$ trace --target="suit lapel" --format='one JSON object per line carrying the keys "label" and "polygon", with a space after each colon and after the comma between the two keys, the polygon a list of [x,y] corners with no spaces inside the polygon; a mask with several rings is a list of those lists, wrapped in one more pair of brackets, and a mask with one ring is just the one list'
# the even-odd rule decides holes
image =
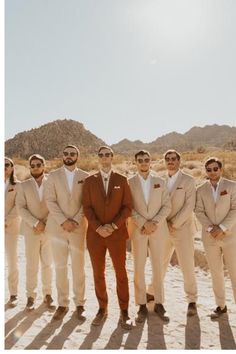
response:
{"label": "suit lapel", "polygon": [[147,208],[147,206],[144,195],[142,186],[140,180],[138,173],[137,173],[135,177],[135,188],[138,194],[140,200]]}
{"label": "suit lapel", "polygon": [[172,198],[174,193],[179,185],[181,181],[182,177],[182,172],[180,171],[176,181],[175,182],[171,191],[170,196]]}
{"label": "suit lapel", "polygon": [[65,189],[70,196],[71,194],[68,183],[66,175],[64,168],[65,167],[61,167],[61,178],[62,182],[64,185]]}
{"label": "suit lapel", "polygon": [[[102,194],[104,197],[105,199],[106,197],[106,195],[103,182],[101,173],[100,171],[97,175],[97,181]],[[110,186],[110,182],[109,180],[109,184]]]}
{"label": "suit lapel", "polygon": [[40,202],[39,195],[37,189],[37,187],[35,183],[36,183],[33,179],[32,177],[30,181],[30,186],[35,198],[36,198],[37,201]]}
{"label": "suit lapel", "polygon": [[[111,173],[109,180],[108,189],[107,195],[108,197],[111,193],[114,187],[115,183],[115,176],[112,170]],[[105,193],[105,190],[103,186],[103,188]],[[103,185],[103,181],[102,184]]]}
{"label": "suit lapel", "polygon": [[217,197],[216,202],[216,204],[218,204],[220,200],[220,194],[225,188],[224,189],[224,184],[225,184],[223,179],[221,179],[219,185]]}
{"label": "suit lapel", "polygon": [[211,185],[210,181],[207,181],[207,185],[206,192],[208,195],[208,199],[213,206],[215,207],[215,203],[216,204],[214,199]]}

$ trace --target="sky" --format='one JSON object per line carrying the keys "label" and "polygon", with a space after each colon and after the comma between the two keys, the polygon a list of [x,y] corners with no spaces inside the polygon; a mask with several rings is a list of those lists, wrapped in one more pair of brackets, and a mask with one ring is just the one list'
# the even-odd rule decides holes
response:
{"label": "sky", "polygon": [[214,124],[236,125],[236,0],[6,0],[5,5],[5,139],[13,137],[16,133],[38,127],[54,120],[67,118],[79,121],[90,131],[109,144],[113,144],[125,138],[150,142],[163,135],[173,131],[184,133],[194,126],[202,126]]}

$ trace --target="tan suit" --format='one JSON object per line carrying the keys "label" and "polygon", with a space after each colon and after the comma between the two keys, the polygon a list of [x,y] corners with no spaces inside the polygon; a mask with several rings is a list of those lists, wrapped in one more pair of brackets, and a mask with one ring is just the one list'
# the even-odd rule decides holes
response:
{"label": "tan suit", "polygon": [[[37,234],[34,233],[33,227],[40,221],[46,222],[48,214],[48,209],[44,198],[40,202],[35,180],[31,178],[21,183],[16,199],[16,205],[20,215],[22,217],[21,226],[21,234],[24,235],[25,241],[26,267],[26,287],[27,297],[33,297],[35,300],[36,294],[37,282],[39,267],[39,260],[41,263],[42,291],[44,296],[48,294],[51,295],[52,271],[52,257],[50,239],[48,233],[44,232]],[[43,189],[47,179],[45,175],[42,181]]]}
{"label": "tan suit", "polygon": [[[134,260],[134,276],[135,300],[137,305],[146,304],[145,266],[148,250],[151,259],[153,276],[153,286],[155,303],[164,303],[163,273],[164,251],[168,236],[168,229],[166,219],[171,209],[170,201],[167,189],[166,189],[164,180],[158,177],[152,172],[150,172],[151,180],[150,194],[148,204],[146,204],[142,188],[138,174],[137,174],[129,179],[129,183],[133,200],[134,207],[131,218],[129,220],[129,232],[131,240]],[[145,235],[141,234],[141,228],[147,220],[158,222],[158,226],[155,232],[149,235]]]}
{"label": "tan suit", "polygon": [[[195,206],[196,194],[195,181],[191,176],[179,170],[179,174],[175,183],[170,193],[171,205],[171,211],[166,220],[170,221],[175,229],[173,233],[169,234],[165,257],[166,262],[165,265],[166,270],[175,249],[177,256],[178,262],[183,275],[185,292],[188,303],[197,301],[197,287],[194,268],[194,235],[195,229],[193,219],[193,211]],[[167,175],[165,178],[167,183]]]}
{"label": "tan suit", "polygon": [[[195,211],[198,219],[202,225],[202,237],[208,263],[211,273],[214,293],[217,306],[224,307],[225,305],[225,290],[224,286],[223,257],[228,270],[232,285],[235,301],[236,303],[236,219],[236,183],[221,177],[219,184],[218,195],[215,203],[210,183],[211,182],[207,181],[197,188],[197,199]],[[207,230],[210,225],[219,225],[221,224],[226,227],[225,237],[221,240],[213,238]]]}
{"label": "tan suit", "polygon": [[[70,253],[71,259],[74,300],[76,306],[84,305],[85,300],[85,283],[84,262],[85,240],[86,231],[87,227],[87,223],[82,210],[82,188],[84,180],[89,174],[81,169],[76,168],[73,183],[72,192],[70,192],[64,168],[64,166],[50,173],[45,190],[45,195],[49,211],[48,221],[46,227],[52,238],[52,247],[56,273],[56,283],[58,295],[58,302],[59,306],[68,306],[69,302],[69,297],[68,264],[68,257]],[[61,225],[69,218],[77,221],[79,225],[74,232],[70,232],[64,231]]]}
{"label": "tan suit", "polygon": [[16,185],[9,184],[5,192],[5,248],[7,260],[8,268],[8,284],[10,295],[17,295],[18,279],[17,254],[17,243],[18,239],[20,222],[20,218],[17,212],[15,204],[15,200],[17,191],[19,185],[19,181]]}

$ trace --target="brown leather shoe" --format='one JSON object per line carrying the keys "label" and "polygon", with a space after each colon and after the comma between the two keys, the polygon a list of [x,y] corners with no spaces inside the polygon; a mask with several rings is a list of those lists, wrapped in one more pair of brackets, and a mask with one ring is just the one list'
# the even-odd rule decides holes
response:
{"label": "brown leather shoe", "polygon": [[9,305],[13,307],[15,307],[18,303],[18,299],[17,295],[11,295],[9,301]]}
{"label": "brown leather shoe", "polygon": [[148,310],[146,304],[141,305],[139,307],[139,311],[137,313],[137,318],[136,316],[135,321],[139,323],[143,323],[145,320],[148,314]]}
{"label": "brown leather shoe", "polygon": [[130,330],[132,329],[132,322],[129,317],[128,314],[128,310],[121,310],[120,313],[119,323],[123,329]]}
{"label": "brown leather shoe", "polygon": [[146,293],[146,298],[148,303],[149,302],[154,301],[154,296],[148,293]]}
{"label": "brown leather shoe", "polygon": [[69,309],[68,307],[60,306],[56,309],[56,310],[53,316],[53,320],[59,320],[63,318],[65,316]]}
{"label": "brown leather shoe", "polygon": [[50,294],[46,294],[48,295],[45,295],[44,302],[49,309],[51,307],[55,305],[53,303],[54,301]]}
{"label": "brown leather shoe", "polygon": [[154,309],[154,311],[159,317],[160,318],[165,322],[169,322],[169,318],[166,314],[165,316],[166,311],[163,305],[161,304],[155,304]]}
{"label": "brown leather shoe", "polygon": [[218,306],[213,312],[210,316],[212,320],[213,320],[217,319],[225,313],[227,313],[227,306],[225,306],[222,310],[220,306]]}
{"label": "brown leather shoe", "polygon": [[76,307],[77,314],[79,319],[81,318],[82,314],[85,310],[83,306],[81,305],[80,305]]}
{"label": "brown leather shoe", "polygon": [[101,325],[105,320],[107,318],[108,312],[107,314],[107,309],[101,308],[99,308],[99,309],[93,321],[92,320],[92,325],[97,326]]}
{"label": "brown leather shoe", "polygon": [[197,314],[197,310],[196,303],[194,302],[192,302],[188,304],[187,315],[188,317],[193,316]]}
{"label": "brown leather shoe", "polygon": [[28,297],[26,307],[27,310],[33,310],[34,308],[34,298],[32,297]]}

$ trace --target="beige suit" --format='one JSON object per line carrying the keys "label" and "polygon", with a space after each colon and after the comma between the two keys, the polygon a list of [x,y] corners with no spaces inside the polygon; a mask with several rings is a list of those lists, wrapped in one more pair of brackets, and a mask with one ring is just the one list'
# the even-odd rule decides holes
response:
{"label": "beige suit", "polygon": [[[193,211],[195,206],[196,196],[195,180],[189,175],[179,171],[179,174],[175,183],[170,193],[171,205],[171,211],[166,220],[170,221],[175,229],[173,233],[169,234],[165,256],[166,263],[165,264],[165,272],[175,249],[177,256],[179,265],[183,275],[185,292],[188,303],[197,301],[197,287],[194,268],[194,233],[195,229],[193,219]],[[165,178],[167,183],[167,175]]]}
{"label": "beige suit", "polygon": [[[36,183],[32,177],[22,183],[17,194],[16,203],[17,208],[22,219],[21,224],[21,234],[24,235],[25,241],[26,267],[26,287],[27,297],[31,297],[35,298],[37,294],[36,292],[39,267],[39,260],[41,263],[42,291],[44,296],[48,294],[51,295],[52,271],[52,257],[50,239],[48,233],[44,232],[37,234],[34,233],[33,227],[40,221],[46,222],[48,214],[48,209],[44,198],[40,201],[36,185]],[[42,181],[43,189],[47,179],[45,175]]]}
{"label": "beige suit", "polygon": [[[50,173],[45,190],[45,194],[49,212],[46,228],[49,232],[52,238],[52,245],[53,255],[56,271],[56,283],[58,295],[58,302],[59,306],[68,306],[69,302],[69,297],[68,264],[68,257],[70,253],[71,259],[74,300],[76,306],[84,305],[85,299],[85,283],[84,262],[85,240],[86,231],[87,227],[87,223],[82,210],[82,189],[84,180],[89,174],[81,169],[76,168],[73,183],[72,192],[70,192],[64,168],[64,166]],[[63,230],[61,225],[69,218],[78,222],[79,225],[74,232],[68,232]]]}
{"label": "beige suit", "polygon": [[[146,203],[138,174],[129,179],[129,183],[133,200],[134,210],[133,208],[132,216],[129,221],[129,232],[131,240],[134,262],[134,274],[135,300],[137,305],[146,304],[145,266],[148,250],[151,259],[153,276],[153,285],[155,301],[157,303],[164,303],[163,272],[163,258],[165,246],[168,235],[168,229],[166,221],[166,217],[170,212],[171,208],[170,201],[167,189],[166,189],[164,180],[158,177],[151,171],[151,183],[150,194],[148,204]],[[149,235],[145,235],[141,234],[141,228],[147,220],[158,222],[158,226],[155,232]]]}
{"label": "beige suit", "polygon": [[16,185],[9,184],[5,192],[5,248],[7,260],[8,268],[8,284],[10,295],[17,295],[18,279],[17,254],[17,246],[19,231],[20,222],[20,218],[17,212],[15,204],[15,200],[17,191],[19,185],[19,181]]}
{"label": "beige suit", "polygon": [[[232,285],[235,301],[236,303],[236,219],[236,183],[221,177],[219,184],[218,195],[215,203],[209,180],[207,181],[197,188],[197,199],[195,211],[198,219],[202,225],[202,237],[208,263],[211,273],[214,293],[217,306],[224,307],[225,305],[225,290],[224,286],[223,257],[228,270]],[[221,240],[213,238],[207,230],[210,225],[219,225],[221,224],[226,227],[225,237]]]}

